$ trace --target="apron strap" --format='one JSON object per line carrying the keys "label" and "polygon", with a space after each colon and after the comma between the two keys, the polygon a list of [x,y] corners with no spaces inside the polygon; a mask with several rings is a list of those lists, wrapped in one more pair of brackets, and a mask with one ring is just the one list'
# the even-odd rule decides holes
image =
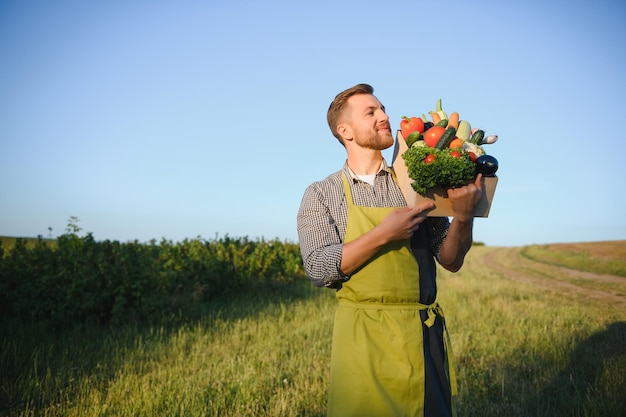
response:
{"label": "apron strap", "polygon": [[347,177],[345,172],[342,172],[342,177],[344,192],[348,206],[352,206],[353,204],[352,194],[348,178]]}
{"label": "apron strap", "polygon": [[444,335],[444,347],[449,375],[448,375],[450,383],[451,392],[452,396],[458,396],[458,391],[456,375],[453,357],[451,340],[449,334],[445,321],[443,310],[437,302],[428,307],[428,318],[424,323],[429,327],[433,325],[437,314],[439,315],[443,323]]}

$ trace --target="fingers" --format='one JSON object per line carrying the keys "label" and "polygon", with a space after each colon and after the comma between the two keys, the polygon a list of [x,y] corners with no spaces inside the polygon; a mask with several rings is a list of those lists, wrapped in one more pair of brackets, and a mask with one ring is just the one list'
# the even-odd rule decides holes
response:
{"label": "fingers", "polygon": [[413,207],[413,208],[421,213],[429,210],[435,207],[434,202],[430,201],[424,201],[417,204]]}
{"label": "fingers", "polygon": [[476,178],[474,184],[478,189],[478,190],[482,192],[482,175],[483,174],[479,173]]}
{"label": "fingers", "polygon": [[447,190],[448,198],[452,199],[456,199],[463,198],[466,196],[470,196],[477,194],[482,196],[482,174],[478,174],[474,182],[458,188],[451,188]]}
{"label": "fingers", "polygon": [[428,211],[435,207],[434,203],[430,201],[426,201],[413,207],[413,211],[414,215],[412,217],[411,222],[412,224],[411,229],[411,233],[415,232],[419,229],[419,225],[426,220]]}
{"label": "fingers", "polygon": [[396,239],[404,239],[408,238],[419,229],[419,225],[426,219],[427,211],[435,206],[432,202],[428,202],[409,207],[403,207],[393,211],[384,221],[390,229],[389,233],[396,235]]}
{"label": "fingers", "polygon": [[414,217],[413,217],[410,223],[410,232],[412,236],[419,229],[420,225],[426,218],[425,216],[419,215]]}
{"label": "fingers", "polygon": [[428,212],[435,207],[434,203],[431,201],[424,201],[411,207],[411,216],[419,221],[417,222],[420,223],[425,219]]}

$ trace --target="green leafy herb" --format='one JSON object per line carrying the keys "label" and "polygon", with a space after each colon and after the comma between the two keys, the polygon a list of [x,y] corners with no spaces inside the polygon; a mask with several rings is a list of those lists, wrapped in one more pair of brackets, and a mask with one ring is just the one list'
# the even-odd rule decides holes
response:
{"label": "green leafy herb", "polygon": [[[453,150],[447,148],[442,150],[438,150],[431,147],[412,147],[405,151],[402,155],[408,170],[409,177],[414,180],[412,184],[413,189],[419,194],[423,194],[429,189],[439,186],[445,188],[455,188],[463,186],[473,181],[476,176],[475,164],[470,159],[468,152],[461,150]],[[435,157],[429,164],[424,161],[429,154]],[[460,157],[453,157],[450,155],[451,151],[455,151],[460,153]]]}

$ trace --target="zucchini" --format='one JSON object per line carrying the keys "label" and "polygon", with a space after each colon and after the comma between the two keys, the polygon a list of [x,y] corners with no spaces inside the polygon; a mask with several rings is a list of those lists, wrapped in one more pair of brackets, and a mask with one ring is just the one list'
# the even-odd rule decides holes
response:
{"label": "zucchini", "polygon": [[417,141],[421,139],[421,134],[419,131],[415,131],[408,135],[408,136],[406,139],[406,143],[409,148]]}
{"label": "zucchini", "polygon": [[455,138],[456,134],[456,129],[453,127],[451,127],[446,129],[444,133],[441,137],[437,143],[434,148],[440,150],[442,150],[449,146],[450,142]]}
{"label": "zucchini", "polygon": [[436,122],[436,126],[440,126],[446,128],[448,124],[448,119],[441,119],[437,124]]}
{"label": "zucchini", "polygon": [[483,130],[478,129],[472,135],[470,139],[470,143],[472,143],[476,145],[481,145],[482,141],[484,137],[485,133]]}

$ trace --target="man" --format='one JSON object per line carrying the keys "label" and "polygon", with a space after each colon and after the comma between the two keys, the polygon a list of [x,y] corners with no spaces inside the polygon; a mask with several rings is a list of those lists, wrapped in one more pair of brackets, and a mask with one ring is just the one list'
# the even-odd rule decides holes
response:
{"label": "man", "polygon": [[305,268],[314,285],[335,288],[339,304],[334,321],[328,406],[328,416],[451,416],[454,412],[450,375],[444,338],[445,326],[442,311],[436,302],[435,259],[447,270],[458,271],[472,243],[473,209],[481,198],[480,176],[473,184],[447,191],[454,213],[452,223],[446,218],[427,218],[424,212],[433,207],[431,202],[408,208],[392,171],[380,153],[394,144],[392,130],[384,107],[367,84],[359,84],[337,95],[328,109],[328,123],[333,134],[346,149],[347,157],[343,169],[309,186],[304,194],[297,217],[299,240]]}

